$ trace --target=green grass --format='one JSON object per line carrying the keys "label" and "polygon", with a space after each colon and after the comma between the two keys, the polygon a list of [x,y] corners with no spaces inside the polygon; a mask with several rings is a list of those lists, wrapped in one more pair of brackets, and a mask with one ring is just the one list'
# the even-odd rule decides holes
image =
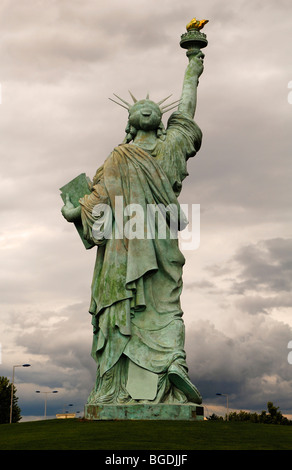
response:
{"label": "green grass", "polygon": [[259,450],[292,450],[292,426],[229,422],[207,421],[196,422],[180,421],[86,421],[76,419],[60,420],[52,420],[0,425],[0,450],[153,450]]}

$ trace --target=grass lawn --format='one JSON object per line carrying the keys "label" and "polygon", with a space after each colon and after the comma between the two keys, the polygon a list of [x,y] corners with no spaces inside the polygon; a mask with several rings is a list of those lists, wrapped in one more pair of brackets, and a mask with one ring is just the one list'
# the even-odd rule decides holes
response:
{"label": "grass lawn", "polygon": [[292,426],[230,422],[204,421],[198,422],[176,421],[85,421],[77,419],[57,420],[51,420],[0,425],[0,450],[139,450],[172,450],[176,451],[189,450],[292,450]]}

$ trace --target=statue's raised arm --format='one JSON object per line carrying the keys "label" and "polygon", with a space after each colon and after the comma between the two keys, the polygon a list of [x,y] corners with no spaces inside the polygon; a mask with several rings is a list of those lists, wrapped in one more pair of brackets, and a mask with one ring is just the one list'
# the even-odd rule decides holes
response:
{"label": "statue's raised arm", "polygon": [[195,114],[197,102],[197,87],[199,82],[199,78],[203,71],[203,64],[204,54],[201,52],[199,52],[195,55],[189,55],[189,63],[186,70],[184,78],[182,93],[181,97],[181,101],[178,107],[178,110],[183,113],[189,115],[192,119]]}
{"label": "statue's raised arm", "polygon": [[189,59],[189,63],[186,70],[184,78],[181,100],[178,108],[180,112],[189,115],[192,119],[195,115],[197,100],[197,89],[199,78],[203,71],[204,67],[203,63],[204,55],[201,51],[201,48],[206,47],[208,43],[205,34],[200,31],[209,20],[203,20],[199,21],[195,18],[186,26],[187,31],[188,32],[182,35],[180,43],[181,47],[187,49],[187,55]]}

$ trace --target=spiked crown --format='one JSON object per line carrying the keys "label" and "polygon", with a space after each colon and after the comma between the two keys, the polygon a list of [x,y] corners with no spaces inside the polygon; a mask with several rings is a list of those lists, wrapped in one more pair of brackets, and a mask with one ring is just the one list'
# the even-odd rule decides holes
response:
{"label": "spiked crown", "polygon": [[[161,107],[160,105],[164,103],[167,99],[168,99],[173,95],[170,95],[156,103],[159,107],[162,114],[163,114],[177,107],[177,106],[181,100],[177,100],[173,102]],[[110,100],[126,109],[130,112],[131,108],[132,108],[133,104],[131,104],[125,100],[119,97],[118,95],[114,94],[123,104],[120,103],[111,98],[109,98]],[[131,92],[129,91],[130,94],[132,98],[134,104],[139,102]],[[146,97],[146,100],[149,100],[149,92]]]}

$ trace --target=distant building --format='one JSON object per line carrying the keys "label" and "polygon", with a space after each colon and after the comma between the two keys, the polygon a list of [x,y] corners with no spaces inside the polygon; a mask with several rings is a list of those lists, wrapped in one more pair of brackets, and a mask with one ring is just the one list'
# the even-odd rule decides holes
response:
{"label": "distant building", "polygon": [[76,413],[62,413],[60,414],[56,414],[56,418],[61,419],[74,418],[76,417]]}

